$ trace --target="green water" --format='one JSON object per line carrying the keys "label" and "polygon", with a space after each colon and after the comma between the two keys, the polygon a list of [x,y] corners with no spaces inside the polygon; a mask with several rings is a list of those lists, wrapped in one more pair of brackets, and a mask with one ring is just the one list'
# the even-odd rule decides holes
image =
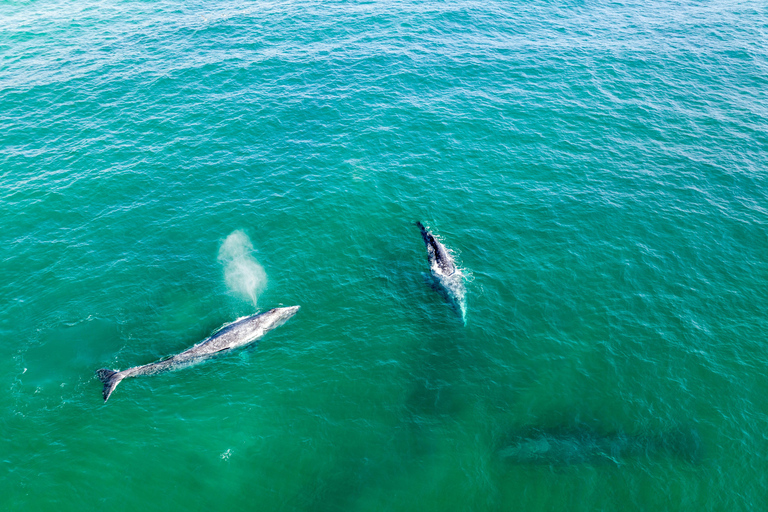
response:
{"label": "green water", "polygon": [[[0,510],[270,510],[293,511],[600,510],[749,511],[763,508],[768,485],[766,308],[768,269],[768,11],[762,2],[285,2],[0,2],[0,452]],[[280,305],[301,305],[300,313],[251,348],[178,372],[122,382],[105,405],[95,370],[142,365],[187,349],[226,322]],[[466,326],[430,283],[426,252],[414,220],[423,220],[454,254],[466,277]],[[221,255],[233,235],[236,249]]]}

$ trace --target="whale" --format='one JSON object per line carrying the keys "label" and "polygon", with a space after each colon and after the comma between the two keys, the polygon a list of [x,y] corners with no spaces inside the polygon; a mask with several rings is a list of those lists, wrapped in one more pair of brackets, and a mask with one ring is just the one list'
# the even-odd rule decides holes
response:
{"label": "whale", "polygon": [[105,404],[116,387],[124,378],[143,376],[149,376],[194,365],[252,343],[260,338],[269,331],[283,324],[298,312],[299,306],[274,308],[262,313],[244,317],[223,326],[203,341],[182,352],[159,361],[118,371],[105,368],[100,369],[95,373],[103,385],[103,397]]}
{"label": "whale", "polygon": [[529,465],[566,466],[566,465],[607,463],[620,464],[628,459],[637,458],[658,458],[669,457],[695,464],[701,459],[701,440],[695,429],[677,428],[664,432],[643,432],[632,435],[619,431],[605,433],[592,428],[582,426],[573,428],[535,429],[519,432],[509,436],[504,444],[497,452],[499,457],[507,463]]}
{"label": "whale", "polygon": [[416,224],[419,228],[427,250],[427,256],[432,278],[438,289],[455,309],[462,319],[466,323],[465,277],[456,264],[452,255],[446,247],[432,235],[421,222],[417,221]]}

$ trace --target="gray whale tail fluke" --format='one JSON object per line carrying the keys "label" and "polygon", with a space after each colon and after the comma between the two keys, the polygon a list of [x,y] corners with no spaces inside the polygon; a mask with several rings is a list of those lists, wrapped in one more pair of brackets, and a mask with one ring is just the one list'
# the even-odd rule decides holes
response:
{"label": "gray whale tail fluke", "polygon": [[115,388],[124,377],[120,372],[104,368],[97,370],[96,373],[100,381],[104,383],[103,394],[104,402],[106,402]]}

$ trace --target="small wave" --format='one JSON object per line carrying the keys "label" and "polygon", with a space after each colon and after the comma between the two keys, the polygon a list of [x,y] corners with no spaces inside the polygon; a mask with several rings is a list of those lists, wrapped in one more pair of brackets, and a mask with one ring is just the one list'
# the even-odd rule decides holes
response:
{"label": "small wave", "polygon": [[224,267],[224,277],[229,291],[242,298],[250,300],[256,308],[258,297],[267,286],[267,277],[264,269],[253,256],[254,248],[248,236],[242,230],[236,230],[225,239],[219,250],[218,259]]}

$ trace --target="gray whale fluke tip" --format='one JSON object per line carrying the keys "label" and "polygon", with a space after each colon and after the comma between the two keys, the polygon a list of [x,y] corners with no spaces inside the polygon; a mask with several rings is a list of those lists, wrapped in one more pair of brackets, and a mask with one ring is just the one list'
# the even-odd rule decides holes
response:
{"label": "gray whale fluke tip", "polygon": [[115,388],[123,378],[120,372],[109,369],[104,368],[97,370],[96,374],[100,381],[104,383],[103,394],[105,404],[109,398],[109,397]]}

